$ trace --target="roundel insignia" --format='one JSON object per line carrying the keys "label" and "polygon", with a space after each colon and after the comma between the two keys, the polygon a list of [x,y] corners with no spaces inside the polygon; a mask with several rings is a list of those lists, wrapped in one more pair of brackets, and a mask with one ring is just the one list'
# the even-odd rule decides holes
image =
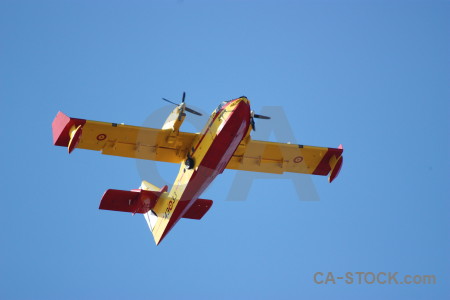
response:
{"label": "roundel insignia", "polygon": [[303,161],[303,157],[302,156],[298,156],[294,158],[293,161],[295,163],[299,163]]}
{"label": "roundel insignia", "polygon": [[107,136],[104,134],[100,134],[97,136],[97,140],[100,141],[102,141],[106,139]]}

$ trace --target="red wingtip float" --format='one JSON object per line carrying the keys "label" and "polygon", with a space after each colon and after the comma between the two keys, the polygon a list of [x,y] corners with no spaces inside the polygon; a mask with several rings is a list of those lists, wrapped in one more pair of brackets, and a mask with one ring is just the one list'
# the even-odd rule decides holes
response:
{"label": "red wingtip float", "polygon": [[245,96],[232,100],[222,102],[211,115],[202,133],[190,133],[178,131],[186,116],[185,112],[202,115],[186,106],[184,100],[171,113],[161,129],[148,128],[71,118],[59,111],[52,124],[54,145],[67,147],[70,154],[75,148],[101,151],[104,154],[166,162],[180,163],[180,170],[170,191],[167,186],[159,188],[143,180],[139,189],[128,191],[107,189],[101,200],[99,209],[143,214],[154,237],[155,243],[159,244],[176,223],[182,218],[186,218],[200,220],[212,206],[212,200],[198,199],[202,193],[216,177],[226,169],[230,169],[281,174],[287,172],[321,175],[329,175],[329,183],[336,179],[341,169],[343,161],[343,147],[331,148],[269,142],[252,140],[249,133],[256,128],[254,118],[269,119],[269,117],[255,114],[250,110],[249,100]]}

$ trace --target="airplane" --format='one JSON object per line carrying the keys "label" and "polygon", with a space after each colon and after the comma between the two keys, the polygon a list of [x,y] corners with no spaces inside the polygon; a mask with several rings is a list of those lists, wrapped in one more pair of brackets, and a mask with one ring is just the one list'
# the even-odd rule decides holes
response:
{"label": "airplane", "polygon": [[179,130],[186,116],[186,112],[199,115],[200,113],[186,106],[184,92],[180,105],[164,98],[163,100],[176,105],[168,117],[161,129],[133,126],[115,123],[101,122],[69,117],[59,111],[52,123],[53,145],[67,147],[70,154],[76,148],[99,151],[103,154],[181,164],[179,171],[170,192],[167,186],[159,188],[144,180],[138,189],[127,191],[110,189],[105,192],[100,202],[99,209],[143,214],[153,235],[156,245],[160,243],[179,220],[183,218],[200,220],[212,206],[213,201],[199,198],[203,192],[219,174],[228,169],[279,174],[290,172],[328,176],[330,183],[339,175],[343,161],[343,147],[331,148],[253,140],[249,134],[255,129],[255,119],[270,119],[270,117],[256,114],[250,109],[250,101],[244,96],[228,101],[223,101],[212,113],[201,133],[183,132]]}

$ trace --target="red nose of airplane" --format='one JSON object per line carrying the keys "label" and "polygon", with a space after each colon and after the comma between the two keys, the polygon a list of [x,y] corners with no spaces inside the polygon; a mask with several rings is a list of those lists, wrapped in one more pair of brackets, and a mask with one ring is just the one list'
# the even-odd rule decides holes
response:
{"label": "red nose of airplane", "polygon": [[247,97],[246,96],[242,96],[239,98],[235,100],[242,102],[243,102],[249,105],[250,105],[250,103]]}

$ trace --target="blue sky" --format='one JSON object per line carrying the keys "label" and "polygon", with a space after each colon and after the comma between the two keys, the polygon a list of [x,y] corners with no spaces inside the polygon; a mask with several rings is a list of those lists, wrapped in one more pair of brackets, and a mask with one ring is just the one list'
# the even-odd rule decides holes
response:
{"label": "blue sky", "polygon": [[[432,299],[446,299],[450,293],[449,192],[450,3],[446,1],[218,1],[72,1],[0,1],[0,70],[2,193],[0,204],[0,299],[8,299],[248,299]],[[343,143],[345,162],[340,176],[330,185],[325,177],[298,177],[317,193],[319,201],[300,201],[291,179],[254,179],[245,201],[229,201],[229,189],[242,188],[233,184],[238,172],[226,170],[202,196],[215,202],[203,221],[182,220],[160,246],[156,247],[143,217],[97,210],[100,199],[106,188],[131,189],[139,186],[144,165],[131,159],[104,156],[92,151],[75,150],[69,157],[65,148],[52,146],[51,123],[58,110],[78,118],[159,127],[170,107],[160,100],[161,96],[177,101],[185,90],[188,104],[209,114],[221,101],[246,95],[257,112],[276,106],[283,111],[298,144],[335,147]],[[313,277],[318,271],[342,276],[347,272],[397,272],[402,275],[436,275],[435,285],[315,283]],[[149,182],[174,181],[178,166],[160,163]],[[276,120],[260,121],[257,135],[264,136],[263,130],[279,130]],[[193,124],[183,124],[185,130],[196,130]],[[267,135],[276,141],[277,133]]]}

